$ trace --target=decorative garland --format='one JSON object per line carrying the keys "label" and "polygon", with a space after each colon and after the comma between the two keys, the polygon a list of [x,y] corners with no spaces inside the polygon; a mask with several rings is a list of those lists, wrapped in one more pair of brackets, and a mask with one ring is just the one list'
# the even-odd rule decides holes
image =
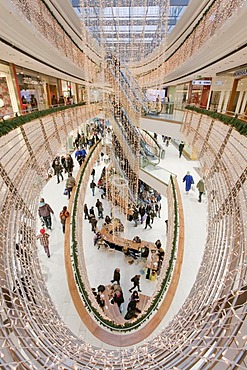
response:
{"label": "decorative garland", "polygon": [[54,113],[68,109],[76,107],[85,105],[84,101],[81,103],[65,106],[63,106],[45,109],[46,110],[35,111],[30,113],[5,120],[2,117],[3,124],[0,125],[0,137],[5,135],[7,134],[14,129],[23,125],[31,121],[48,115]]}
{"label": "decorative garland", "polygon": [[247,135],[247,122],[244,121],[240,119],[235,116],[233,117],[220,113],[200,108],[193,106],[188,105],[184,108],[186,109],[197,112],[198,113],[206,115],[212,118],[220,121],[225,124],[232,126],[242,135]]}
{"label": "decorative garland", "polygon": [[[80,50],[80,52],[84,53],[83,49],[76,43],[72,37],[67,31],[62,24],[56,17],[54,13],[48,5],[45,0],[41,0],[41,1],[47,9],[51,15],[55,20],[62,30],[66,35],[72,42],[75,46],[76,48]],[[93,49],[91,45],[87,43],[86,45],[88,46],[90,50],[96,54],[98,56],[100,55]],[[76,36],[80,38],[82,42],[81,36],[76,33],[70,25],[66,22],[68,25],[72,30],[72,32],[76,34]],[[58,10],[54,4],[52,4],[55,8],[61,17],[63,17]],[[91,58],[87,56],[90,61],[95,64],[97,64]]]}
{"label": "decorative garland", "polygon": [[161,288],[154,298],[151,304],[145,313],[142,314],[135,322],[131,323],[127,322],[123,324],[117,324],[110,320],[104,318],[96,308],[92,306],[87,290],[83,282],[78,265],[78,253],[76,235],[76,228],[77,214],[78,200],[81,186],[86,167],[91,158],[94,151],[99,143],[97,142],[87,157],[81,172],[74,198],[72,218],[72,244],[73,266],[77,285],[85,306],[89,312],[92,312],[96,320],[102,325],[113,331],[120,331],[125,332],[130,331],[139,327],[150,317],[154,310],[158,310],[158,306],[162,299],[169,285],[172,275],[174,265],[176,250],[178,227],[178,206],[175,187],[172,176],[170,176],[174,201],[174,234],[172,246],[172,250],[166,275],[161,284]]}

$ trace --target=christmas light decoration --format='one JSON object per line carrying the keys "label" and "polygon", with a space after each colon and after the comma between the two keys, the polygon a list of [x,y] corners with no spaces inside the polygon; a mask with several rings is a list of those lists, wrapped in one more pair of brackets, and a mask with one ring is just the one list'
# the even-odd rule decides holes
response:
{"label": "christmas light decoration", "polygon": [[[247,144],[245,136],[215,120],[213,125],[196,113],[188,112],[185,117],[183,131],[187,141],[195,146],[203,170],[208,196],[208,234],[202,264],[195,283],[186,301],[171,322],[149,341],[145,341],[137,347],[112,350],[96,348],[72,334],[58,315],[45,286],[38,259],[35,239],[37,203],[40,192],[46,181],[46,170],[52,154],[56,155],[59,144],[59,139],[54,146],[54,138],[67,139],[67,128],[77,128],[83,119],[97,115],[98,111],[94,105],[94,112],[87,107],[76,108],[79,121],[74,121],[75,116],[68,112],[57,113],[54,126],[54,117],[46,118],[29,123],[0,138],[0,179],[1,193],[0,202],[1,212],[0,227],[1,325],[1,339],[0,364],[13,369],[23,368],[92,369],[152,369],[165,368],[176,369],[195,366],[245,369],[246,341],[245,331],[247,306],[245,298],[247,275],[246,249],[247,221],[246,158]],[[203,20],[203,24],[197,25],[191,35],[165,64],[163,54],[157,63],[152,59],[154,71],[145,77],[146,66],[139,70],[138,74],[144,73],[140,81],[142,86],[159,84],[161,71],[165,75],[177,68],[205,44],[209,36],[219,31],[224,23],[245,3],[239,0],[227,1],[212,1],[212,6]],[[14,1],[24,14],[57,49],[78,66],[86,66],[81,57],[82,53],[75,50],[75,46],[60,29],[51,14],[41,7],[44,1]],[[111,76],[119,103],[134,124],[135,113],[129,107],[126,83],[120,84],[115,72]],[[122,145],[121,153],[125,151],[119,123],[116,138]],[[136,163],[129,154],[124,153],[129,161],[129,168]],[[97,73],[93,63],[90,81]],[[162,61],[160,72],[154,72]],[[132,149],[134,154],[134,142],[128,142]],[[130,183],[135,194],[134,179]],[[132,172],[128,170],[129,180]]]}

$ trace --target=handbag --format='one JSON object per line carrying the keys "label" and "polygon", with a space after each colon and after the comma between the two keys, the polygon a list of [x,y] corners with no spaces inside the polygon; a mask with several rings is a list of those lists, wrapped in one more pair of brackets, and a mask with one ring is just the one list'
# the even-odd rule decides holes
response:
{"label": "handbag", "polygon": [[68,190],[69,189],[65,188],[63,194],[63,195],[67,196],[68,194]]}

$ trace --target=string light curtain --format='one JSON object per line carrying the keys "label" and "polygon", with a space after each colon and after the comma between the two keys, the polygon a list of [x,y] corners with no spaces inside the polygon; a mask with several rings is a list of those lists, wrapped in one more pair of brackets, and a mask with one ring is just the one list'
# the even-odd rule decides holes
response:
{"label": "string light curtain", "polygon": [[155,1],[143,0],[97,0],[93,1],[87,0],[82,0],[80,4],[81,8],[82,17],[89,32],[98,41],[100,45],[104,44],[105,50],[114,53],[122,63],[131,63],[135,61],[141,62],[145,58],[166,39],[168,27],[169,11],[170,0],[161,0]]}

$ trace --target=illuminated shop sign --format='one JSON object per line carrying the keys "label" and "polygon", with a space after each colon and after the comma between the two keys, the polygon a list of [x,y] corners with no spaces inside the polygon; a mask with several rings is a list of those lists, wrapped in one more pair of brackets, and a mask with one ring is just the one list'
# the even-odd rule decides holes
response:
{"label": "illuminated shop sign", "polygon": [[23,77],[22,81],[24,84],[35,85],[39,85],[43,83],[40,81],[35,80],[30,77]]}
{"label": "illuminated shop sign", "polygon": [[240,70],[235,72],[234,75],[236,77],[246,76],[247,74],[247,68],[246,68],[242,70]]}
{"label": "illuminated shop sign", "polygon": [[196,85],[205,86],[205,85],[207,86],[211,85],[211,80],[192,80],[192,85]]}

